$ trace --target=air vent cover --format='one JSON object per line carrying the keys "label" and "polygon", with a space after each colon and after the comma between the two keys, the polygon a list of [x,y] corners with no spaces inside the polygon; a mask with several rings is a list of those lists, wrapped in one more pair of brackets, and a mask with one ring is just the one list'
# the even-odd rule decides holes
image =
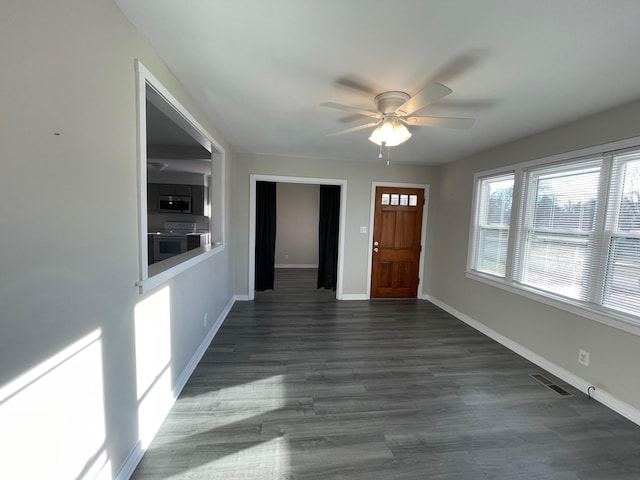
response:
{"label": "air vent cover", "polygon": [[574,395],[554,383],[543,375],[537,373],[535,374],[530,374],[531,377],[543,385],[552,390],[556,393],[562,398],[573,397]]}

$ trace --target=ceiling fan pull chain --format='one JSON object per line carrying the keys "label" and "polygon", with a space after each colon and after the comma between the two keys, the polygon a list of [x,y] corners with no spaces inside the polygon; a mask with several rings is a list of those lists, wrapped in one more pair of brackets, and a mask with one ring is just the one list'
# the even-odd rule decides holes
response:
{"label": "ceiling fan pull chain", "polygon": [[382,156],[382,144],[381,142],[379,149],[380,147],[380,150],[378,158],[380,158],[381,160]]}
{"label": "ceiling fan pull chain", "polygon": [[389,166],[390,162],[390,148],[392,147],[387,147],[387,160],[386,165]]}

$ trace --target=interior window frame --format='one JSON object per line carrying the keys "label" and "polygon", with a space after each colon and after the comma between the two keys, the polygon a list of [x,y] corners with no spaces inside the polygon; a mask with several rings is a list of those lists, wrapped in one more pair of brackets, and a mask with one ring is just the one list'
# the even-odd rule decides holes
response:
{"label": "interior window frame", "polygon": [[[138,241],[139,277],[135,283],[141,294],[149,291],[188,269],[217,254],[225,249],[225,174],[226,156],[224,148],[218,142],[141,62],[135,59],[137,115],[137,136],[138,140],[137,157],[138,189]],[[147,86],[149,86],[164,99],[173,111],[171,118],[206,149],[211,152],[211,180],[208,185],[209,193],[209,244],[148,266],[148,225],[147,202],[147,143],[146,112]]]}

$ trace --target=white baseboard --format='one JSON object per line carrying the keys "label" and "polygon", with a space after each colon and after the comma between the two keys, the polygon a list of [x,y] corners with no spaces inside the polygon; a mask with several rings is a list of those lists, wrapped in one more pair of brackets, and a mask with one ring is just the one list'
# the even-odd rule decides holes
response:
{"label": "white baseboard", "polygon": [[[470,326],[547,371],[586,394],[588,388],[593,385],[586,380],[561,367],[523,346],[499,333],[476,320],[446,304],[426,294],[424,298]],[[640,425],[640,410],[617,398],[601,388],[596,388],[591,397],[617,413],[625,417],[636,424]]]}
{"label": "white baseboard", "polygon": [[316,269],[318,268],[318,264],[276,264],[275,263],[274,268],[287,268],[312,269]]}
{"label": "white baseboard", "polygon": [[173,388],[174,400],[178,397],[206,351],[233,306],[235,302],[235,297],[232,297],[216,320],[212,325],[206,336],[192,357],[189,363],[186,365]]}
{"label": "white baseboard", "polygon": [[141,445],[141,441],[138,441],[125,460],[122,466],[117,473],[114,478],[114,480],[128,480],[132,475],[135,469],[142,459],[144,454],[144,450]]}
{"label": "white baseboard", "polygon": [[344,300],[368,300],[368,296],[365,294],[342,294],[341,298],[339,299]]}
{"label": "white baseboard", "polygon": [[238,294],[234,296],[234,300],[237,301],[248,301],[250,300],[249,295],[240,295]]}
{"label": "white baseboard", "polygon": [[[221,326],[226,318],[238,297],[234,296],[230,300],[211,327],[207,334],[194,354],[177,379],[175,384],[172,389],[173,402],[174,404],[179,395],[197,366]],[[138,441],[130,452],[121,468],[118,471],[114,478],[116,480],[128,480],[141,460],[145,452],[140,441]],[[158,427],[159,428],[162,422],[159,422]]]}

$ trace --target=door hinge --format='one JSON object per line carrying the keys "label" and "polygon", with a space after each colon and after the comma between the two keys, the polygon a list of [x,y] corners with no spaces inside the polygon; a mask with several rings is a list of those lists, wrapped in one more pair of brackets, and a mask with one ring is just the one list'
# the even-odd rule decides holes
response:
{"label": "door hinge", "polygon": [[420,250],[418,251],[422,252],[422,245],[420,245]]}

